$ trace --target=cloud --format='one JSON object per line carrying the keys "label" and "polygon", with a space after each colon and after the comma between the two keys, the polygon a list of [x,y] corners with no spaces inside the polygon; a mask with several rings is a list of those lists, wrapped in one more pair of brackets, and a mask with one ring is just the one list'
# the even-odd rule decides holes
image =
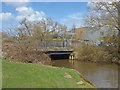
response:
{"label": "cloud", "polygon": [[30,1],[31,0],[13,0],[15,1],[11,0],[3,0],[3,2],[4,2],[8,5],[15,6],[13,7],[18,7],[27,6]]}
{"label": "cloud", "polygon": [[42,11],[39,12],[34,10],[30,7],[29,8],[27,7],[18,7],[20,8],[16,8],[16,10],[18,13],[17,17],[16,15],[16,20],[21,20],[25,18],[29,20],[30,21],[38,21],[42,19],[45,15],[46,14]]}
{"label": "cloud", "polygon": [[15,17],[11,14],[13,13],[0,13],[0,21],[4,22],[8,22]]}
{"label": "cloud", "polygon": [[75,13],[70,15],[69,15],[64,18],[61,19],[61,23],[65,24],[68,28],[70,28],[74,25],[72,24],[76,25],[77,28],[81,26],[82,26],[83,18],[83,14],[81,13]]}
{"label": "cloud", "polygon": [[73,19],[81,19],[82,15],[81,13],[75,13],[70,15],[69,15],[66,17]]}

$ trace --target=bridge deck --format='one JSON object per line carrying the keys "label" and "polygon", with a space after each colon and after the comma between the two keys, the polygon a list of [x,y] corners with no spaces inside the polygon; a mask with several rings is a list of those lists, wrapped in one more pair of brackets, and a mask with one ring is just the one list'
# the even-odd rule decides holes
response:
{"label": "bridge deck", "polygon": [[70,53],[52,53],[47,55],[57,55],[68,54],[72,54]]}
{"label": "bridge deck", "polygon": [[69,54],[73,52],[74,51],[46,51],[42,53],[49,54]]}

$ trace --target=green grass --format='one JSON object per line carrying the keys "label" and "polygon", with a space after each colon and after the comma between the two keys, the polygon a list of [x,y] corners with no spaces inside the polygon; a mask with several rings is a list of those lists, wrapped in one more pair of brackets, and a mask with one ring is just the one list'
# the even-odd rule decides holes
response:
{"label": "green grass", "polygon": [[[57,67],[48,66],[36,64],[21,63],[11,62],[4,59],[2,59],[2,88],[92,88],[94,87],[90,85],[90,84],[86,82],[81,78],[80,77],[77,73],[70,69]],[[65,74],[63,73],[67,72],[70,76],[71,74],[72,78],[64,78]],[[76,84],[76,83],[80,81],[83,81],[84,83],[80,85]]]}

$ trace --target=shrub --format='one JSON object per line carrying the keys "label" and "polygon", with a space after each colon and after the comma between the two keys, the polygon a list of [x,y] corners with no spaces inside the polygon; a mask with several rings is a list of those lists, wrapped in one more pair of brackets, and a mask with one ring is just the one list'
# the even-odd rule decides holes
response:
{"label": "shrub", "polygon": [[12,43],[4,43],[2,49],[2,53],[3,51],[2,57],[12,61],[20,62],[31,63],[36,63],[50,65],[50,61],[51,61],[49,57],[41,52],[40,51],[32,50],[34,49],[24,50],[24,53],[23,51],[21,55],[19,51],[20,47],[19,46]]}
{"label": "shrub", "polygon": [[112,46],[113,47],[99,46],[90,46],[84,43],[83,43],[75,49],[76,54],[77,52],[76,57],[78,57],[79,60],[87,61],[98,62],[116,62],[118,58],[116,55],[117,55],[117,48]]}

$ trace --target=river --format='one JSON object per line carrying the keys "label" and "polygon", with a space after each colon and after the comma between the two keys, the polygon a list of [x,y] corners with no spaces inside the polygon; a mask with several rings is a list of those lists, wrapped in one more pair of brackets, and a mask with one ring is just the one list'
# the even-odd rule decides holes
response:
{"label": "river", "polygon": [[70,60],[52,60],[52,65],[58,67],[64,67],[74,69],[78,71],[89,81],[95,85],[93,86],[96,86],[98,88],[118,88],[118,65],[114,64],[103,64],[88,62],[81,61],[75,60],[74,61]]}

